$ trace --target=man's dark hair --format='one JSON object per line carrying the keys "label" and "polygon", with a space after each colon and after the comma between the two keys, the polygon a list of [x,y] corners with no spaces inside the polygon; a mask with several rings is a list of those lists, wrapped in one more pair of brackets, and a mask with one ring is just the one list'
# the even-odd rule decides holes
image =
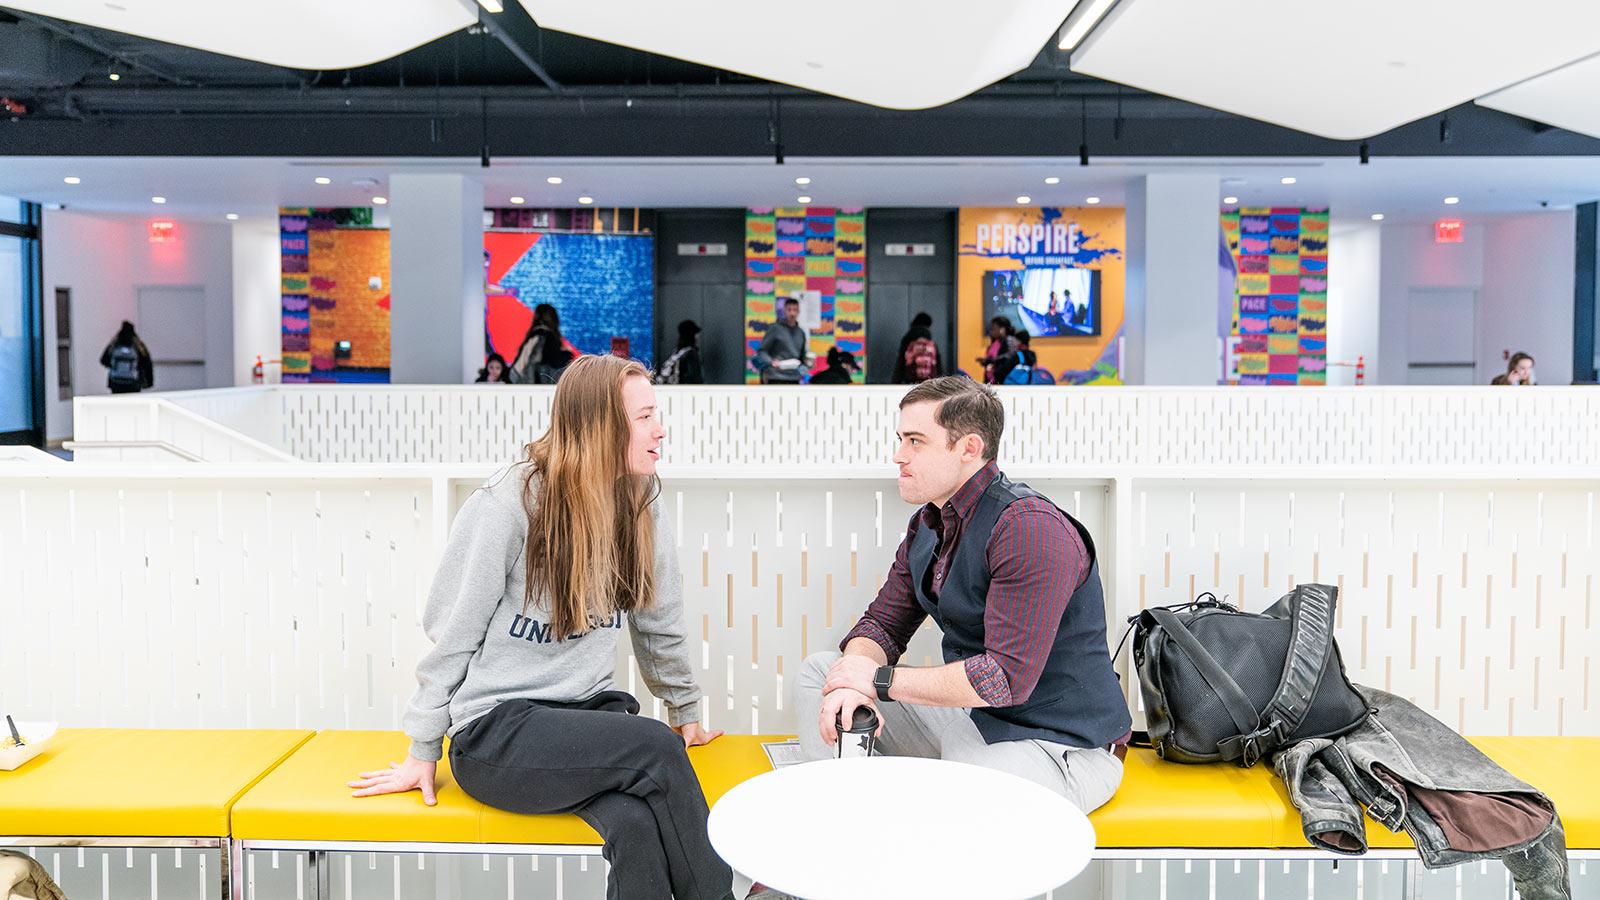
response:
{"label": "man's dark hair", "polygon": [[924,381],[912,388],[900,401],[900,409],[918,403],[931,402],[939,404],[936,416],[937,423],[949,432],[949,445],[953,446],[957,439],[968,434],[977,434],[984,442],[984,459],[991,462],[996,459],[1004,425],[1004,406],[993,390],[962,376],[945,376]]}
{"label": "man's dark hair", "polygon": [[798,306],[799,302],[797,298],[792,297],[788,297],[783,299],[783,304],[787,306],[792,304]]}

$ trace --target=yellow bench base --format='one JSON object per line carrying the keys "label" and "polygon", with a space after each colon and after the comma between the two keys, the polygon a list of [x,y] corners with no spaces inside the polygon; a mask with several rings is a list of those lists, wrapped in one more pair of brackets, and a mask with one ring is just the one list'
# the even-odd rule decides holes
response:
{"label": "yellow bench base", "polygon": [[[436,807],[426,807],[419,792],[354,799],[345,783],[363,772],[404,759],[410,741],[398,732],[324,731],[315,736],[242,798],[233,808],[233,837],[245,841],[285,841],[536,844],[553,845],[600,845],[601,838],[575,815],[520,815],[493,809],[467,796],[452,779],[447,757],[438,763]],[[786,738],[728,735],[688,752],[708,801],[712,804],[733,786],[770,769],[762,743]]]}

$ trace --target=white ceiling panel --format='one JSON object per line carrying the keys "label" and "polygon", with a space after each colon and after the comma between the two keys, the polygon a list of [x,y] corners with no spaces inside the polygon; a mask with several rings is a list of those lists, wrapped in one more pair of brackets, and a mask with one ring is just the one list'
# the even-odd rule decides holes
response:
{"label": "white ceiling panel", "polygon": [[1350,140],[1372,136],[1600,52],[1600,4],[1591,0],[1525,0],[1509,5],[1501,0],[1333,0],[1285,3],[1260,0],[1122,0],[1071,57],[1075,71],[1333,139]]}
{"label": "white ceiling panel", "polygon": [[541,26],[879,106],[900,109],[921,109],[949,103],[1028,66],[1076,4],[1076,0],[1013,0],[998,4],[973,3],[968,0],[926,0],[913,4],[843,0],[818,0],[790,7],[719,0],[613,0],[599,3],[568,0],[519,0]]}
{"label": "white ceiling panel", "polygon": [[1600,56],[1594,56],[1525,81],[1478,99],[1477,104],[1594,137],[1600,137]]}
{"label": "white ceiling panel", "polygon": [[475,6],[463,0],[141,0],[6,0],[4,5],[13,9],[278,66],[315,70],[352,68],[379,62],[476,22]]}

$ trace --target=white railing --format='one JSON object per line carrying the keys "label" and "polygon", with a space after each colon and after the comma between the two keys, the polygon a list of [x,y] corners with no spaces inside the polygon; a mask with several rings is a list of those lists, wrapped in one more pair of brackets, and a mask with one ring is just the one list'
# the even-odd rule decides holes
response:
{"label": "white railing", "polygon": [[[247,432],[220,423],[181,405],[174,400],[196,400],[183,394],[147,396],[81,397],[74,400],[74,440],[68,443],[76,461],[160,463],[178,461],[200,461],[225,463],[298,462],[297,458],[250,436]],[[241,395],[257,412],[274,405],[274,398],[260,393]],[[250,430],[248,417],[237,416],[238,424]]]}
{"label": "white railing", "polygon": [[[418,617],[451,516],[490,467],[209,464],[130,466],[17,464],[0,467],[0,569],[8,573],[0,604],[0,709],[72,725],[396,727],[425,644]],[[1600,559],[1596,523],[1600,468],[1404,469],[1277,468],[1269,471],[1013,466],[1009,472],[1044,491],[1089,526],[1100,548],[1112,639],[1138,609],[1212,590],[1258,610],[1302,580],[1342,586],[1338,635],[1352,679],[1406,695],[1464,733],[1600,735],[1600,627],[1594,606]],[[663,502],[674,527],[709,722],[738,733],[795,730],[785,682],[807,653],[834,645],[879,587],[910,514],[887,467],[778,467],[667,469]],[[936,635],[925,628],[908,656],[911,663],[938,661]],[[618,664],[623,686],[647,696],[625,654]]]}
{"label": "white railing", "polygon": [[[1009,417],[1000,457],[1013,465],[1226,466],[1249,470],[1282,465],[1383,466],[1580,466],[1600,463],[1600,390],[1584,388],[1339,388],[1265,389],[1124,387],[1103,389],[1001,388]],[[169,394],[165,398],[263,443],[309,462],[497,464],[514,458],[547,427],[551,388],[496,386],[363,386],[315,385],[248,388]],[[779,388],[702,386],[658,389],[668,437],[664,459],[678,465],[844,466],[889,461],[901,387]]]}

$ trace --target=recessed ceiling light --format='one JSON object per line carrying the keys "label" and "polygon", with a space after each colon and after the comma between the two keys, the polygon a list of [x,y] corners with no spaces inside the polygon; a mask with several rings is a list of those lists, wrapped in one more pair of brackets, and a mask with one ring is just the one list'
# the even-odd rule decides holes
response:
{"label": "recessed ceiling light", "polygon": [[1061,179],[1056,176],[1049,176],[1044,179],[1044,183],[1048,185],[1054,185],[1059,184]]}
{"label": "recessed ceiling light", "polygon": [[153,196],[151,199],[152,202],[156,204],[165,204],[168,200],[163,196]]}
{"label": "recessed ceiling light", "polygon": [[65,184],[72,185],[77,185],[81,183],[81,178],[76,176],[67,176],[63,179]]}
{"label": "recessed ceiling light", "polygon": [[1444,203],[1447,205],[1454,205],[1460,203],[1460,198],[1455,196],[1448,196],[1444,198]]}
{"label": "recessed ceiling light", "polygon": [[1286,185],[1294,185],[1298,180],[1292,176],[1286,176],[1280,179],[1281,184]]}
{"label": "recessed ceiling light", "polygon": [[559,176],[551,176],[546,178],[547,184],[556,185],[562,184],[563,179]]}
{"label": "recessed ceiling light", "polygon": [[371,198],[374,205],[385,205],[388,203],[388,199],[383,196],[375,196]]}
{"label": "recessed ceiling light", "polygon": [[808,185],[811,183],[811,179],[808,177],[798,177],[794,180],[796,184],[802,186]]}
{"label": "recessed ceiling light", "polygon": [[1223,198],[1224,204],[1229,205],[1236,205],[1238,202],[1238,198],[1234,196],[1228,196]]}
{"label": "recessed ceiling light", "polygon": [[1381,221],[1385,218],[1384,214],[1380,213],[1375,213],[1370,216],[1372,221]]}
{"label": "recessed ceiling light", "polygon": [[315,183],[319,185],[327,185],[331,184],[331,178],[323,176],[319,176],[314,179]]}
{"label": "recessed ceiling light", "polygon": [[121,74],[114,72],[108,74],[108,79],[114,82],[121,80]]}
{"label": "recessed ceiling light", "polygon": [[1090,205],[1096,205],[1101,202],[1101,198],[1097,196],[1090,196],[1085,198],[1085,202]]}
{"label": "recessed ceiling light", "polygon": [[1031,202],[1031,197],[1026,195],[1020,195],[1016,197],[1016,203],[1021,204],[1027,204]]}
{"label": "recessed ceiling light", "polygon": [[581,204],[588,205],[594,202],[593,198],[589,196],[580,196],[577,201]]}
{"label": "recessed ceiling light", "polygon": [[812,197],[803,195],[798,197],[797,198],[797,202],[803,204],[810,204],[812,201]]}
{"label": "recessed ceiling light", "polygon": [[525,198],[521,196],[513,196],[509,198],[509,202],[515,205],[519,205],[525,203]]}
{"label": "recessed ceiling light", "polygon": [[229,213],[224,217],[230,221],[235,221],[239,219],[239,215],[236,213]]}

